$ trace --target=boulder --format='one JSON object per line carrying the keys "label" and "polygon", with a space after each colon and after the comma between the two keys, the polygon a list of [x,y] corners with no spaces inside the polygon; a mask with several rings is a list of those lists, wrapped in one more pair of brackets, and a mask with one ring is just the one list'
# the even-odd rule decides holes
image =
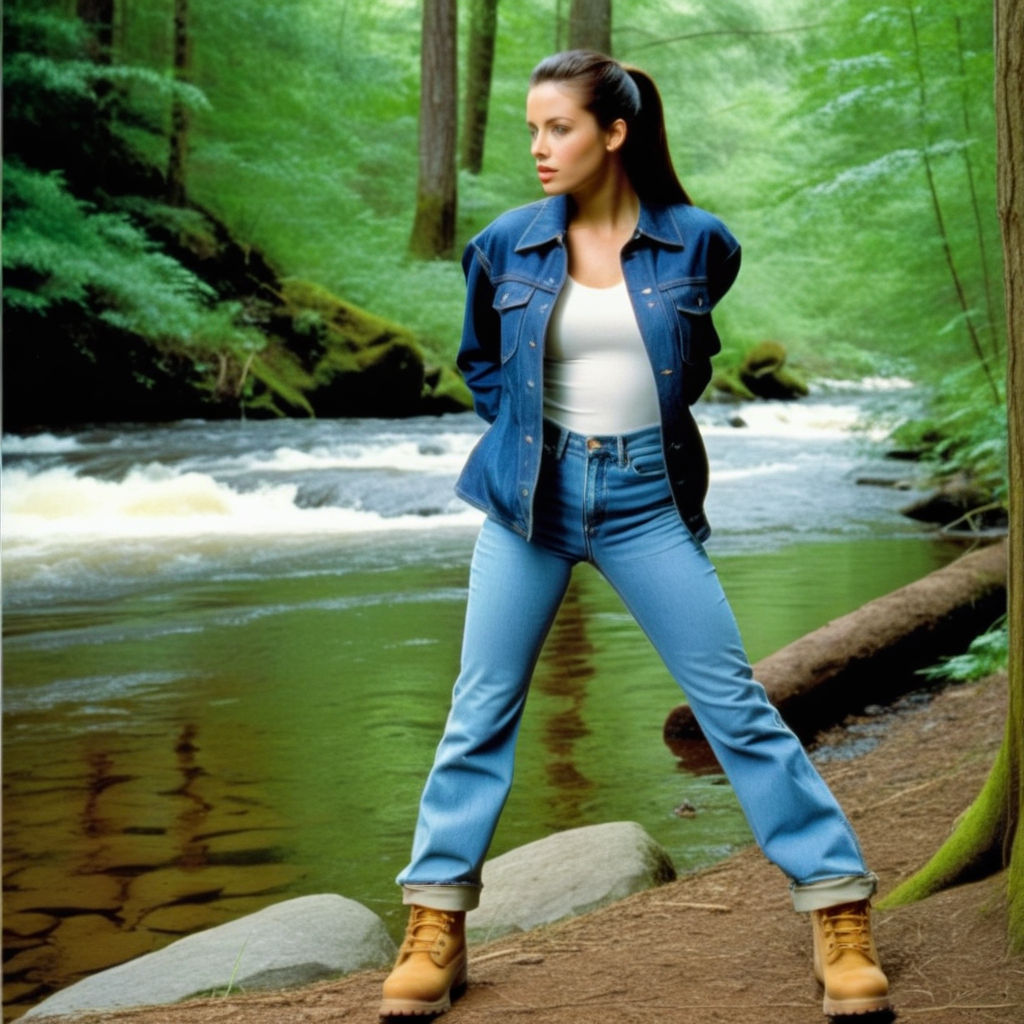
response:
{"label": "boulder", "polygon": [[297,986],[371,967],[383,966],[391,963],[397,950],[380,918],[359,903],[334,894],[318,894],[287,900],[223,925],[190,935],[161,949],[86,978],[62,990],[32,1008],[22,1019],[38,1018],[145,1005],[170,1004],[195,995]]}
{"label": "boulder", "polygon": [[900,509],[901,514],[915,520],[968,531],[983,529],[1005,529],[1007,525],[1007,515],[1005,507],[993,501],[990,493],[981,488],[966,474],[960,473],[941,484],[935,492]]}
{"label": "boulder", "polygon": [[480,906],[467,915],[467,929],[470,937],[481,941],[512,932],[522,932],[570,916],[580,915],[631,894],[674,880],[676,872],[667,852],[638,824],[624,820],[562,831],[513,850],[485,862]]}
{"label": "boulder", "polygon": [[739,378],[743,386],[753,395],[760,398],[790,400],[808,395],[808,386],[798,375],[786,367],[787,351],[781,343],[774,341],[763,341],[756,345],[747,353],[739,370]]}

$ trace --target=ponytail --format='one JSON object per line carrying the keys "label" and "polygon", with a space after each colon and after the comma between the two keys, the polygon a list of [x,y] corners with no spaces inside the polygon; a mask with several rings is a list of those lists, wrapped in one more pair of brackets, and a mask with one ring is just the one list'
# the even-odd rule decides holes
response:
{"label": "ponytail", "polygon": [[617,119],[625,120],[628,134],[621,150],[623,166],[633,188],[641,200],[662,204],[684,203],[692,206],[692,201],[679,180],[673,166],[667,143],[662,102],[654,81],[642,70],[626,67],[609,57],[592,51],[572,50],[550,56],[535,67],[529,79],[532,86],[548,81],[569,84],[580,92],[583,106],[593,114],[601,126],[606,129]]}
{"label": "ponytail", "polygon": [[634,121],[627,121],[628,131],[622,151],[623,166],[635,191],[642,199],[663,204],[682,203],[692,206],[692,201],[679,179],[674,167],[668,147],[662,100],[656,84],[647,73],[632,67],[624,69],[635,84],[640,94],[640,109]]}

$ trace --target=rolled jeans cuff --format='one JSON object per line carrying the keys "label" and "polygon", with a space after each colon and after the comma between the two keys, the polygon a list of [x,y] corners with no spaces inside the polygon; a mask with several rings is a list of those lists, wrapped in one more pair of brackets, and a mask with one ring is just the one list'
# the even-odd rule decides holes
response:
{"label": "rolled jeans cuff", "polygon": [[412,884],[402,884],[403,904],[423,906],[433,909],[448,911],[467,911],[475,909],[479,903],[481,886],[471,883],[449,884]]}
{"label": "rolled jeans cuff", "polygon": [[800,912],[810,912],[845,903],[869,899],[877,889],[878,878],[872,871],[862,875],[853,875],[826,879],[806,884],[793,883],[790,887],[795,911]]}

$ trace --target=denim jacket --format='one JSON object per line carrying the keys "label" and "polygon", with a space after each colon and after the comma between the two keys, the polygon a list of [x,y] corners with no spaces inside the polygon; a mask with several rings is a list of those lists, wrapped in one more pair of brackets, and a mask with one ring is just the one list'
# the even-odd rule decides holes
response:
{"label": "denim jacket", "polygon": [[[493,518],[529,539],[533,529],[533,506],[542,456],[543,359],[549,318],[567,275],[566,235],[570,208],[567,196],[556,196],[504,213],[467,244],[462,261],[467,283],[466,315],[457,362],[472,393],[476,411],[490,425],[470,455],[455,487],[458,495]],[[674,502],[686,527],[701,541],[711,533],[703,508],[709,480],[705,448],[690,409],[711,379],[710,359],[721,347],[710,313],[735,279],[740,263],[740,245],[722,223],[710,213],[690,205],[661,206],[643,203],[635,232],[621,252],[623,275],[657,384],[663,452]]]}

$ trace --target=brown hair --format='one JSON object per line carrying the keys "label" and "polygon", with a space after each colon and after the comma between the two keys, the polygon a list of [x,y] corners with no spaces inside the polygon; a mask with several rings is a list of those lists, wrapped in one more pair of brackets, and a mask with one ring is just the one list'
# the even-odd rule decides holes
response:
{"label": "brown hair", "polygon": [[580,92],[584,108],[591,112],[605,130],[620,117],[627,125],[627,135],[621,151],[623,166],[636,193],[643,200],[666,204],[675,203],[693,204],[674,170],[667,143],[662,102],[654,81],[642,70],[626,67],[608,56],[589,50],[569,50],[547,57],[536,66],[530,76],[530,87],[548,81],[568,84]]}

